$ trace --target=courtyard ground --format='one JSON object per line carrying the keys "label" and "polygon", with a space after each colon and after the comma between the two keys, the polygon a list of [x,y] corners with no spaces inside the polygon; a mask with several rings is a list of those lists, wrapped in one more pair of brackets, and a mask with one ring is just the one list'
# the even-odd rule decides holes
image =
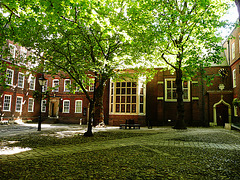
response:
{"label": "courtyard ground", "polygon": [[189,128],[186,130],[175,130],[170,127],[154,127],[150,129],[143,127],[139,130],[121,130],[117,127],[98,128],[94,128],[94,137],[83,137],[82,135],[86,130],[86,126],[72,125],[51,125],[43,124],[41,132],[37,132],[37,124],[25,124],[23,125],[4,125],[0,126],[0,137],[1,141],[0,156],[0,171],[1,179],[240,179],[240,132],[221,128]]}

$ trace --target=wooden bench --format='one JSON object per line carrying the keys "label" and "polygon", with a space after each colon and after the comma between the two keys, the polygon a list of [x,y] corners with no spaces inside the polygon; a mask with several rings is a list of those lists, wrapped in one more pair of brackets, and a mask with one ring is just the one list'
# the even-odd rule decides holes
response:
{"label": "wooden bench", "polygon": [[120,129],[132,129],[130,128],[136,129],[140,129],[140,124],[135,124],[134,120],[132,119],[128,119],[130,120],[126,120],[125,124],[120,124]]}

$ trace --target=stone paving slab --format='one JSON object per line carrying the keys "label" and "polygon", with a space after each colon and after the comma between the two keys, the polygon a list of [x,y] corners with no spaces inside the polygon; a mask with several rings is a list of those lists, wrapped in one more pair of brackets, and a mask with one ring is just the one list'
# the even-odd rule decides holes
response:
{"label": "stone paving slab", "polygon": [[[191,135],[197,133],[194,131],[189,131],[181,132],[170,130],[166,133],[161,133],[153,135],[127,138],[114,140],[105,141],[97,142],[93,142],[75,145],[65,145],[50,147],[39,148],[35,148],[32,150],[12,155],[0,155],[0,161],[8,161],[30,159],[34,158],[54,156],[65,154],[77,153],[82,152],[95,151],[107,149],[120,147],[127,146],[141,146],[147,149],[152,149],[148,146],[158,146],[181,147],[204,148],[224,149],[229,150],[240,150],[240,144],[231,144],[217,143],[201,142],[187,141],[183,141],[171,140],[173,138]],[[240,133],[228,133],[228,131],[220,130],[224,135],[228,134],[228,138],[231,138],[232,135],[240,139]],[[158,151],[157,149],[153,151]],[[160,151],[157,153],[161,153]]]}

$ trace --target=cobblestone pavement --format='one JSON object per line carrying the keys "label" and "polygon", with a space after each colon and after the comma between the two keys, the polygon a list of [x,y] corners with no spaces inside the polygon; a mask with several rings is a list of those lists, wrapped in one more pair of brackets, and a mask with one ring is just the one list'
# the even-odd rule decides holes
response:
{"label": "cobblestone pavement", "polygon": [[[100,142],[93,142],[75,145],[64,145],[51,147],[37,148],[27,151],[11,155],[0,155],[0,159],[1,161],[21,159],[30,159],[37,158],[40,156],[48,157],[46,156],[55,156],[68,153],[83,152],[99,150],[119,147],[126,146],[130,146],[139,145],[145,148],[149,148],[149,146],[154,145],[158,146],[179,147],[191,147],[205,149],[217,149],[236,150],[240,152],[240,132],[228,130],[220,128],[189,128],[186,130],[175,130],[169,127],[154,128],[152,129],[142,128],[139,130],[121,130],[114,128],[108,128],[104,130],[125,131],[136,133],[140,132],[143,133],[157,133],[152,135],[139,137],[133,137],[121,139],[104,141]],[[69,126],[64,128],[67,130],[84,130],[78,126]],[[23,133],[30,132],[26,128]],[[8,136],[11,135],[9,126]],[[1,137],[3,137],[3,132],[1,129]],[[12,134],[16,134],[14,130]],[[28,129],[31,131],[32,129]]]}

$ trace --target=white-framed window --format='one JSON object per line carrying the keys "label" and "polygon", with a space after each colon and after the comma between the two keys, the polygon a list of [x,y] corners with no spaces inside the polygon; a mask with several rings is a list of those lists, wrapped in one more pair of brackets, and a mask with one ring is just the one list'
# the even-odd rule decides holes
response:
{"label": "white-framed window", "polygon": [[47,91],[47,87],[48,81],[46,79],[44,86],[42,86],[42,92],[46,92]]}
{"label": "white-framed window", "polygon": [[[175,79],[165,79],[165,101],[174,102],[178,101],[177,100],[177,89],[175,81]],[[182,82],[183,84],[182,83],[183,91],[183,100],[186,101],[190,101],[190,82],[188,81],[184,81]]]}
{"label": "white-framed window", "polygon": [[29,89],[31,90],[35,90],[35,84],[36,78],[32,75],[30,75],[29,78]]}
{"label": "white-framed window", "polygon": [[16,112],[22,112],[22,107],[23,97],[19,96],[17,96],[16,101]]}
{"label": "white-framed window", "polygon": [[124,114],[128,115],[133,114],[145,114],[145,93],[146,89],[144,84],[139,81],[138,83],[136,82],[127,81],[123,82],[111,82],[110,85],[110,114]]}
{"label": "white-framed window", "polygon": [[20,57],[25,60],[27,56],[27,49],[25,47],[21,47],[20,50]]}
{"label": "white-framed window", "polygon": [[231,51],[232,61],[235,57],[235,42],[233,42],[231,46]]}
{"label": "white-framed window", "polygon": [[90,83],[89,90],[91,92],[95,91],[94,90],[94,83]]}
{"label": "white-framed window", "polygon": [[15,71],[11,69],[7,69],[6,72],[6,84],[12,86],[13,84],[14,72]]}
{"label": "white-framed window", "polygon": [[46,100],[42,100],[41,105],[41,112],[46,112],[46,103],[47,101]]}
{"label": "white-framed window", "polygon": [[236,70],[235,68],[232,72],[233,82],[233,88],[236,88]]}
{"label": "white-framed window", "polygon": [[34,99],[33,98],[29,98],[28,103],[28,112],[34,112]]}
{"label": "white-framed window", "polygon": [[69,85],[70,87],[71,83],[70,79],[65,79],[64,82],[64,92],[70,92]]}
{"label": "white-framed window", "polygon": [[11,52],[12,58],[15,58],[16,54],[16,46],[12,44],[9,44],[10,54]]}
{"label": "white-framed window", "polygon": [[10,95],[4,95],[3,109],[3,111],[11,111],[11,102],[12,96]]}
{"label": "white-framed window", "polygon": [[75,103],[75,113],[82,113],[82,100],[76,100]]}
{"label": "white-framed window", "polygon": [[54,92],[59,92],[59,79],[54,79],[52,83],[52,87],[55,88],[51,91]]}
{"label": "white-framed window", "polygon": [[23,73],[19,72],[18,77],[18,87],[20,88],[24,88],[24,81],[25,77]]}
{"label": "white-framed window", "polygon": [[63,113],[69,113],[70,111],[70,100],[63,100]]}

